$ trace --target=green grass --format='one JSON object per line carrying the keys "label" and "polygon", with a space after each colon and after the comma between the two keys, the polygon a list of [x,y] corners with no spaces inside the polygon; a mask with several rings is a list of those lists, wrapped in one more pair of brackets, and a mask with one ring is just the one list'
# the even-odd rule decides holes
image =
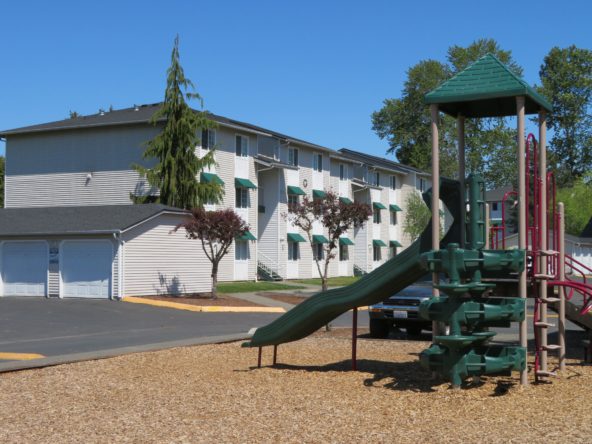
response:
{"label": "green grass", "polygon": [[238,282],[233,282],[219,283],[217,287],[218,292],[227,294],[245,292],[269,291],[280,290],[303,289],[303,286],[294,284],[288,284],[277,282],[257,281],[259,282],[245,281],[240,281]]}
{"label": "green grass", "polygon": [[[360,278],[357,276],[346,276],[342,277],[336,277],[328,279],[328,287],[342,286],[346,286],[355,282]],[[289,281],[291,282],[312,285],[316,285],[321,286],[321,278],[314,278],[316,279],[297,280]]]}

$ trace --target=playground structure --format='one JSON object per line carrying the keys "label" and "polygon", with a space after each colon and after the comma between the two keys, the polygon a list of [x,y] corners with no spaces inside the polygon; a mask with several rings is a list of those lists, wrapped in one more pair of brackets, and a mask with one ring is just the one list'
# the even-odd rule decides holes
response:
{"label": "playground structure", "polygon": [[[467,377],[519,370],[521,385],[528,385],[526,297],[534,298],[535,357],[534,372],[536,380],[555,375],[548,367],[547,352],[559,351],[559,370],[565,369],[565,320],[567,316],[586,328],[591,329],[592,287],[584,279],[588,269],[565,255],[563,205],[555,203],[555,187],[552,174],[546,172],[546,115],[552,106],[492,55],[486,55],[425,96],[430,107],[432,138],[432,188],[422,195],[432,214],[431,221],[419,238],[400,254],[350,286],[316,294],[268,325],[256,330],[246,346],[259,348],[260,367],[262,346],[274,346],[275,365],[278,345],[305,337],[348,310],[354,310],[354,327],[352,341],[352,361],[355,369],[357,307],[376,303],[412,284],[428,270],[433,273],[433,297],[420,305],[420,316],[433,321],[433,344],[419,357],[422,365],[446,377],[457,387]],[[464,130],[465,118],[507,117],[517,116],[518,190],[504,196],[503,211],[510,194],[517,199],[518,250],[506,250],[504,239],[507,220],[504,212],[502,225],[488,229],[482,179],[475,175],[466,179]],[[440,178],[438,125],[440,112],[456,117],[458,136],[459,182]],[[519,322],[519,346],[490,345],[494,334],[488,328],[509,326],[511,322]],[[559,312],[559,344],[549,344],[548,307]],[[440,199],[455,219],[446,235],[440,240]],[[531,135],[525,137],[525,114],[538,114],[539,142]],[[565,303],[576,293],[583,296],[583,305],[578,309]],[[565,268],[583,274],[583,282],[565,279]],[[450,335],[442,334],[444,324],[450,325]],[[442,273],[447,274],[448,282],[439,280]],[[490,236],[490,250],[484,249]]]}

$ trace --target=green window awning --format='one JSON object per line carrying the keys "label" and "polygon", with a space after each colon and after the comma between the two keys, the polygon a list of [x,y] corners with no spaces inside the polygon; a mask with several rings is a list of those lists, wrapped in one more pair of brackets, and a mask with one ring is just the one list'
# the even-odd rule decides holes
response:
{"label": "green window awning", "polygon": [[235,188],[257,189],[257,187],[253,182],[248,179],[240,178],[235,178]]}
{"label": "green window awning", "polygon": [[329,243],[329,240],[323,235],[313,235],[312,238],[312,243],[317,244],[325,243]]}
{"label": "green window awning", "polygon": [[385,242],[379,239],[374,239],[372,242],[373,246],[381,247],[385,247],[387,246]]}
{"label": "green window awning", "polygon": [[391,240],[389,243],[390,247],[402,247],[402,244],[396,240]]}
{"label": "green window awning", "polygon": [[245,234],[236,238],[237,240],[246,241],[253,241],[257,240],[255,236],[249,231],[248,230]]}
{"label": "green window awning", "polygon": [[398,206],[399,205],[394,204],[390,204],[389,207],[390,211],[393,212],[398,212],[403,210]]}
{"label": "green window awning", "polygon": [[324,198],[327,196],[326,192],[322,190],[313,189],[312,194],[314,199],[315,198],[320,198],[318,199]]}
{"label": "green window awning", "polygon": [[340,237],[339,240],[339,244],[342,245],[354,245],[353,241],[350,239],[346,237]]}
{"label": "green window awning", "polygon": [[386,206],[380,202],[373,202],[373,208],[381,210],[386,209]]}
{"label": "green window awning", "polygon": [[290,195],[306,195],[306,193],[300,188],[296,186],[288,186],[287,189],[287,193]]}
{"label": "green window awning", "polygon": [[352,200],[347,197],[339,197],[339,200],[343,203],[347,205],[349,205],[353,203]]}
{"label": "green window awning", "polygon": [[304,237],[297,233],[288,233],[287,236],[288,241],[291,242],[306,242],[306,240],[304,238]]}
{"label": "green window awning", "polygon": [[213,184],[224,185],[224,181],[217,175],[213,173],[211,173],[201,172],[200,179],[201,177],[201,182],[208,184]]}

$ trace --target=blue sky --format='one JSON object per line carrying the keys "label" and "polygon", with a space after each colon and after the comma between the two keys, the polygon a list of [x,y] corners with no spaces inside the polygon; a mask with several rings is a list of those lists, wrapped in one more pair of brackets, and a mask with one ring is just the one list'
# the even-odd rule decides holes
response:
{"label": "blue sky", "polygon": [[540,64],[551,47],[574,45],[589,48],[592,36],[589,24],[592,8],[588,1],[550,2],[497,1],[485,3],[473,1],[442,2],[362,1],[221,1],[70,1],[21,1],[4,2],[0,30],[0,129],[6,129],[67,118],[70,109],[87,115],[112,105],[115,109],[162,100],[173,37],[179,33],[182,62],[187,76],[195,82],[208,110],[336,149],[345,146],[383,156],[388,146],[372,132],[370,117],[386,97],[399,97],[407,68],[425,58],[444,60],[449,45],[467,45],[479,37],[495,38],[504,49],[512,50],[514,57],[524,68],[524,77],[531,83],[537,82]]}

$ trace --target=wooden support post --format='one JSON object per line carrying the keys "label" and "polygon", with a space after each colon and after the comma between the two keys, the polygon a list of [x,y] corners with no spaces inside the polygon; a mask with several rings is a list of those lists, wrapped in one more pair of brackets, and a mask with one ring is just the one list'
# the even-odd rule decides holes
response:
{"label": "wooden support post", "polygon": [[262,358],[262,347],[258,347],[258,362],[257,367],[260,368],[261,368]]}
{"label": "wooden support post", "polygon": [[[560,352],[559,359],[559,370],[561,371],[565,370],[566,364],[566,360],[565,315],[565,290],[563,286],[559,286],[559,320],[558,318]],[[557,242],[559,251],[558,263],[559,281],[565,281],[565,232],[564,205],[561,201],[558,205],[559,221],[559,228],[558,232],[559,238]]]}
{"label": "wooden support post", "polygon": [[460,192],[462,201],[461,206],[461,237],[460,244],[461,248],[465,248],[466,236],[466,227],[465,223],[466,217],[466,188],[465,184],[466,178],[465,155],[465,117],[461,115],[457,115],[457,128],[458,148]]}
{"label": "wooden support post", "polygon": [[[431,152],[432,156],[431,162],[432,172],[432,180],[431,213],[432,219],[432,250],[439,250],[440,238],[439,197],[439,146],[438,123],[439,112],[437,104],[430,105],[431,117],[431,138],[432,148]],[[439,278],[438,273],[434,272],[432,276],[433,285],[432,292],[433,297],[439,297],[439,290],[434,286],[439,284]],[[440,328],[437,321],[432,321],[432,333],[433,337],[438,336]]]}
{"label": "wooden support post", "polygon": [[[526,182],[525,177],[526,173],[525,156],[525,96],[516,96],[517,116],[517,138],[518,145],[517,149],[518,165],[518,200],[518,228],[519,248],[525,250],[527,241],[526,224],[527,211],[525,203],[526,201]],[[519,297],[526,300],[527,296],[526,267],[519,275]],[[519,338],[520,346],[527,350],[527,325],[526,320],[520,322],[519,331]],[[520,373],[520,384],[525,386],[528,385],[528,376],[526,368]]]}
{"label": "wooden support post", "polygon": [[273,366],[275,366],[277,362],[277,350],[278,346],[276,345],[274,345],[273,352]]}
{"label": "wooden support post", "polygon": [[357,329],[358,313],[358,309],[356,306],[353,310],[352,329],[352,370],[357,371]]}
{"label": "wooden support post", "polygon": [[[539,151],[540,190],[541,189],[539,206],[541,215],[539,223],[540,237],[540,250],[547,251],[547,176],[546,172],[547,168],[546,161],[546,114],[544,110],[539,110]],[[547,355],[548,333],[549,329],[542,329],[541,333],[541,371],[547,371]],[[539,298],[545,300],[547,297],[547,282],[545,278],[539,281]],[[540,273],[548,274],[546,255],[541,254],[539,259]],[[543,302],[540,306],[540,318],[541,322],[547,322],[547,304]]]}

